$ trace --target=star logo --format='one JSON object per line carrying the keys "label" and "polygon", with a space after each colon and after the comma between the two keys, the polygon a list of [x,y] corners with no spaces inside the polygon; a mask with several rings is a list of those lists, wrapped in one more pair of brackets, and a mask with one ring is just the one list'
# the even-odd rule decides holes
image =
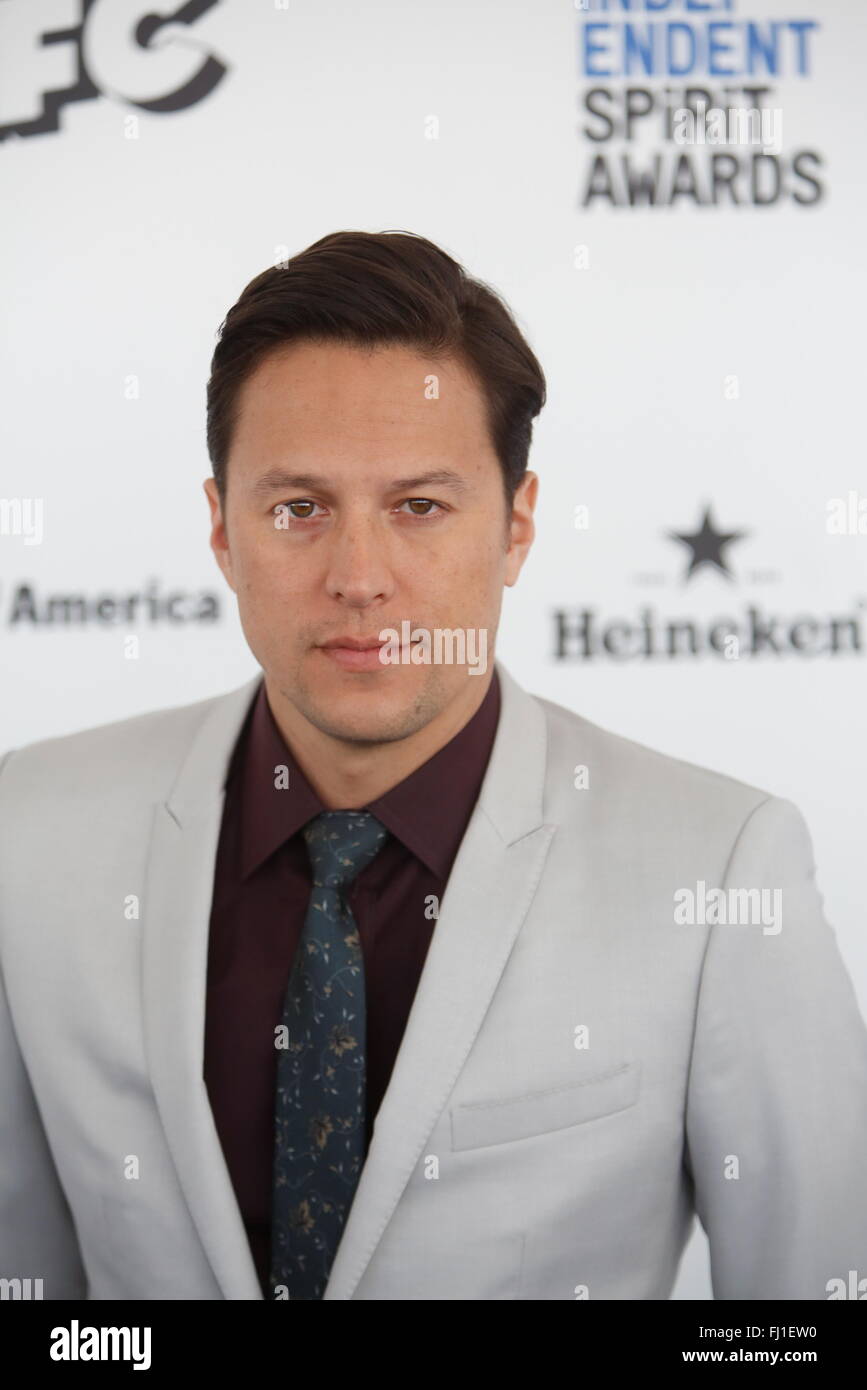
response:
{"label": "star logo", "polygon": [[687,581],[703,564],[713,566],[728,579],[732,579],[733,575],[723,555],[723,548],[749,535],[747,531],[721,532],[715,527],[711,514],[711,507],[708,503],[705,507],[700,529],[693,533],[666,532],[667,537],[678,541],[687,546],[692,552],[685,577]]}

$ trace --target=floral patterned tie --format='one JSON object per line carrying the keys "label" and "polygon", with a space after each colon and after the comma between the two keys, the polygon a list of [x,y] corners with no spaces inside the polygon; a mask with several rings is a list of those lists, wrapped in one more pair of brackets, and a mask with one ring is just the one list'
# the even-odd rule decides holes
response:
{"label": "floral patterned tie", "polygon": [[345,898],[350,884],[381,848],[389,833],[370,812],[324,811],[303,827],[313,874],[313,887],[284,1002],[277,1068],[270,1288],[272,1298],[321,1300],[363,1165],[366,1121],[365,1051],[366,1042],[364,968],[357,926]]}

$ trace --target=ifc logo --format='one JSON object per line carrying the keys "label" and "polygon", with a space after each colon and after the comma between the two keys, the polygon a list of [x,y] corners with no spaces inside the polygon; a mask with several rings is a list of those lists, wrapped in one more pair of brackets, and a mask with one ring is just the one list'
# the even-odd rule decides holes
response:
{"label": "ifc logo", "polygon": [[5,77],[0,90],[0,141],[12,136],[29,136],[59,131],[61,109],[68,103],[107,96],[146,111],[159,114],[180,111],[206,98],[228,71],[227,65],[211,52],[204,34],[203,20],[222,0],[188,0],[167,13],[142,0],[2,0],[0,7],[0,49],[4,56]]}

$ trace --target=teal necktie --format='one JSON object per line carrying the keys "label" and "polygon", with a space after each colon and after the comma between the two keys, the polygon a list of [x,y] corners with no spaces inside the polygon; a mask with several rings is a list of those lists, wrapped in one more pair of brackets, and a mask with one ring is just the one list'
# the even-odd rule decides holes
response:
{"label": "teal necktie", "polygon": [[373,860],[389,834],[370,812],[325,811],[303,827],[313,874],[312,890],[285,996],[278,1056],[275,1108],[270,1288],[272,1296],[310,1301],[322,1298],[363,1165],[366,1123],[366,1027],[364,966],[357,926],[345,898],[357,874]]}

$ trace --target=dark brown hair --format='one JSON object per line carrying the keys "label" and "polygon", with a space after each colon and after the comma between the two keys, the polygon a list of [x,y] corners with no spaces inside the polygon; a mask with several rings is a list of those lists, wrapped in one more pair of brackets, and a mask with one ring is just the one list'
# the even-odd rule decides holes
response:
{"label": "dark brown hair", "polygon": [[500,463],[510,513],[515,491],[527,468],[533,421],[546,401],[546,383],[540,366],[501,297],[491,288],[469,276],[457,262],[428,239],[403,231],[372,233],[346,230],[327,235],[281,265],[266,269],[249,283],[222,323],[207,386],[207,446],[220,498],[225,501],[227,461],[237,417],[238,392],[268,352],[294,340],[337,341],[362,348],[401,343],[434,358],[453,356],[473,374],[485,396],[490,437]]}

